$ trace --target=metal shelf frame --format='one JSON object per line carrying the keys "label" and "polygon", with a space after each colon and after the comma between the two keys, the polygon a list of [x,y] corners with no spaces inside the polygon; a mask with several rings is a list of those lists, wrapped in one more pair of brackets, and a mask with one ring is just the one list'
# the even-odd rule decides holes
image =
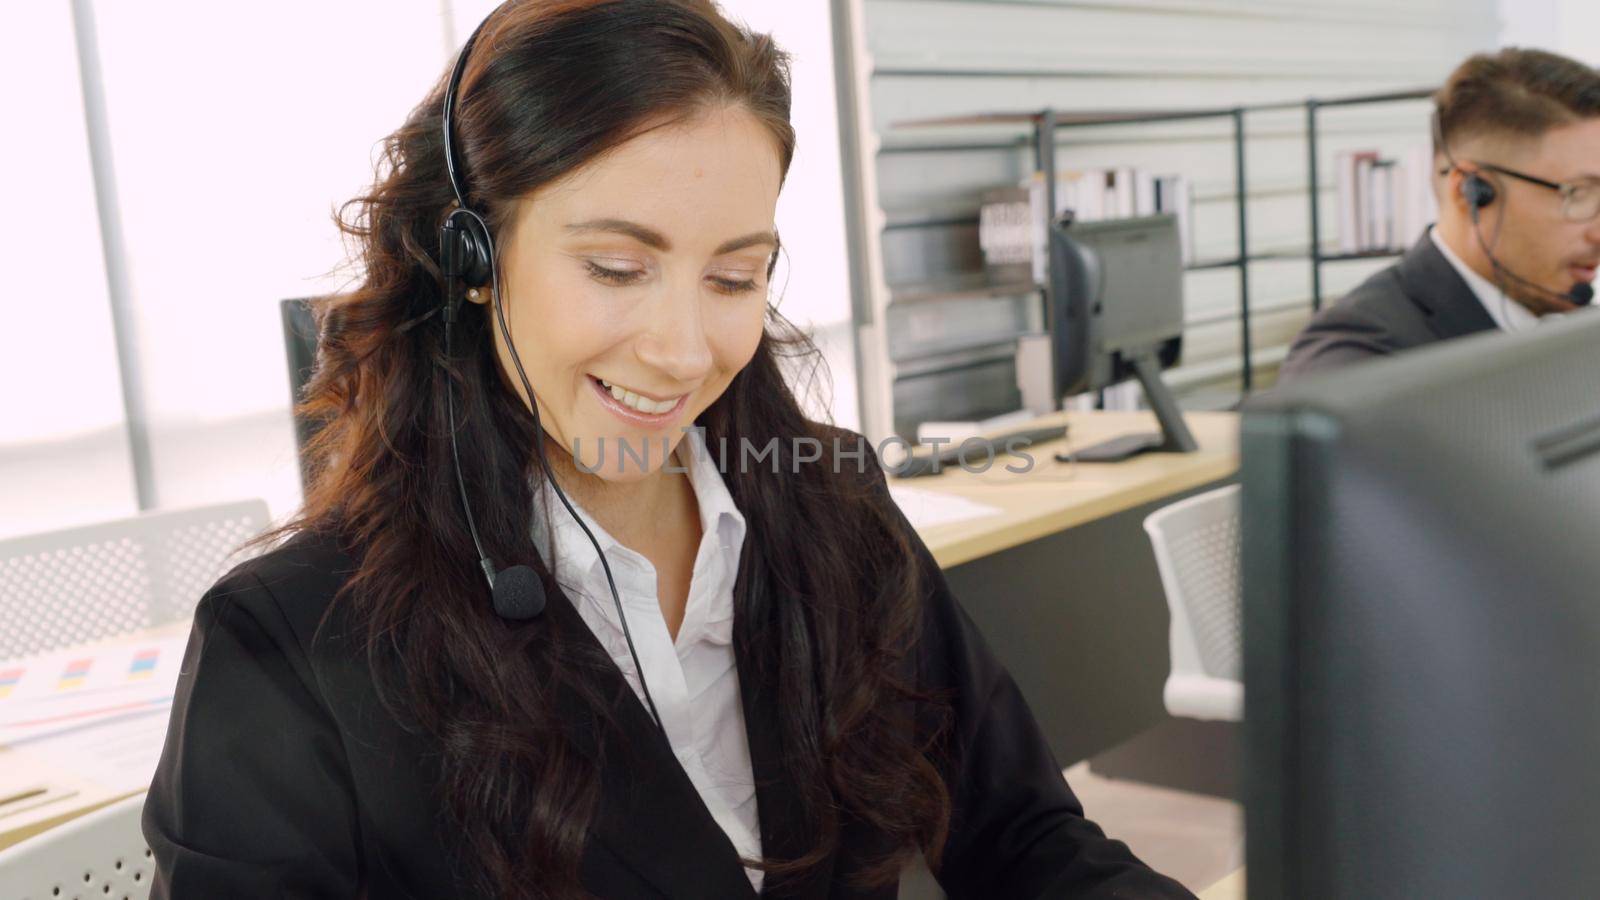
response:
{"label": "metal shelf frame", "polygon": [[[1309,257],[1311,273],[1311,302],[1313,311],[1322,308],[1322,265],[1350,260],[1367,260],[1398,256],[1398,252],[1333,253],[1323,251],[1320,221],[1318,116],[1325,109],[1428,99],[1435,91],[1429,88],[1321,99],[1314,97],[1303,100],[1212,108],[1122,112],[1068,112],[1050,108],[1032,111],[988,113],[897,122],[894,127],[917,127],[1022,124],[1030,126],[1035,168],[1043,177],[1047,209],[1054,211],[1056,199],[1056,132],[1062,128],[1149,124],[1224,118],[1232,123],[1237,255],[1226,259],[1195,261],[1186,266],[1187,271],[1237,268],[1239,275],[1240,382],[1243,394],[1250,395],[1254,385],[1254,365],[1251,332],[1250,264],[1255,261]],[[1246,116],[1253,112],[1294,110],[1303,108],[1306,118],[1310,244],[1304,253],[1279,251],[1257,254],[1250,253],[1248,202],[1248,164],[1246,152]],[[1048,325],[1048,284],[1034,286],[1044,298]],[[946,297],[963,292],[958,289],[937,292]]]}

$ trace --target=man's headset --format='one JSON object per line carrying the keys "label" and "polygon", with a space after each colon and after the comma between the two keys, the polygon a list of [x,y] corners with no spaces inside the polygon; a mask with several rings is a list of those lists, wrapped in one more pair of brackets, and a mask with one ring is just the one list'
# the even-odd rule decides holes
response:
{"label": "man's headset", "polygon": [[1515,281],[1549,297],[1579,306],[1587,306],[1593,301],[1594,289],[1590,283],[1577,283],[1566,294],[1553,291],[1518,275],[1500,263],[1483,237],[1480,221],[1481,210],[1494,203],[1498,196],[1497,188],[1478,171],[1462,168],[1453,157],[1445,140],[1440,112],[1436,108],[1431,119],[1436,143],[1449,165],[1439,174],[1446,175],[1453,170],[1460,170],[1463,174],[1459,191],[1467,203],[1476,239],[1496,274],[1502,294],[1506,294],[1504,280]]}
{"label": "man's headset", "polygon": [[[442,114],[446,168],[457,203],[440,228],[439,262],[444,283],[443,314],[446,360],[452,359],[453,330],[463,299],[461,289],[474,298],[487,286],[499,331],[525,390],[534,419],[535,452],[546,479],[598,554],[648,708],[659,730],[662,721],[648,689],[609,564],[598,541],[568,499],[551,470],[544,448],[544,436],[536,399],[508,329],[498,287],[498,271],[492,237],[484,219],[467,204],[467,192],[455,153],[454,111],[461,78],[475,41],[493,12],[470,35],[457,58],[447,87]],[[497,614],[509,620],[528,620],[541,615],[547,603],[546,591],[537,573],[527,565],[516,565],[499,572],[484,551],[473,516],[460,463],[453,382],[446,391],[453,465],[463,508],[481,568],[487,580]]]}

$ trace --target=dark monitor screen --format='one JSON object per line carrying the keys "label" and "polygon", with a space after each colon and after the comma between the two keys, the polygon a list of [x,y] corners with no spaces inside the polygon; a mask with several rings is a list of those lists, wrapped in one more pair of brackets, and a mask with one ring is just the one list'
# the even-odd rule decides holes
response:
{"label": "dark monitor screen", "polygon": [[1242,505],[1247,759],[1247,861],[1251,899],[1600,897],[1600,314],[1581,313],[1513,336],[1494,332],[1297,382],[1249,404],[1242,421]]}
{"label": "dark monitor screen", "polygon": [[[289,374],[291,408],[299,403],[314,370],[318,339],[318,328],[308,299],[287,299],[280,301],[280,314]],[[297,451],[299,456],[302,486],[308,485],[308,474],[305,447],[316,431],[311,422],[294,415]]]}
{"label": "dark monitor screen", "polygon": [[1174,365],[1178,357],[1184,321],[1182,252],[1176,218],[1168,213],[1146,217],[1052,224],[1051,232],[1050,328],[1056,397],[1107,387],[1133,376],[1129,360],[1135,354],[1154,349],[1163,367]]}

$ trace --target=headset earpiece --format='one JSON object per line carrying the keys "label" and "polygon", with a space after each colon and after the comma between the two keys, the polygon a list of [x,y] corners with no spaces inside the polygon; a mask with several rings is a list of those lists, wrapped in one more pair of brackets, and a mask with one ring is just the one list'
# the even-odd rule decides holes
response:
{"label": "headset earpiece", "polygon": [[1480,210],[1492,204],[1496,198],[1497,194],[1495,186],[1476,172],[1466,172],[1460,185],[1460,190],[1469,207],[1469,211],[1474,221],[1476,221]]}
{"label": "headset earpiece", "polygon": [[[453,279],[466,288],[480,288],[490,284],[494,276],[494,249],[487,225],[481,217],[468,207],[466,186],[456,158],[454,111],[460,84],[471,49],[488,18],[484,19],[472,33],[458,55],[448,83],[441,114],[446,172],[456,200],[456,207],[441,226],[440,239],[440,266],[447,283]],[[453,315],[454,298],[445,297],[447,315]]]}
{"label": "headset earpiece", "polygon": [[493,278],[493,257],[492,244],[482,219],[471,211],[458,208],[451,213],[441,228],[440,245],[440,265],[446,278],[458,279],[465,287],[474,288],[489,285]]}

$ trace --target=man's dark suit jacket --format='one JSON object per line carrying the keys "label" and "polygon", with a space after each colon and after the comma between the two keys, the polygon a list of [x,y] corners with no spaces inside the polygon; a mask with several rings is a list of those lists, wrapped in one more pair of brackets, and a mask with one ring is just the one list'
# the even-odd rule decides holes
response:
{"label": "man's dark suit jacket", "polygon": [[1426,233],[1398,263],[1372,276],[1335,304],[1319,312],[1297,338],[1279,372],[1280,382],[1441,341],[1497,328],[1495,323],[1471,289]]}
{"label": "man's dark suit jacket", "polygon": [[[143,829],[156,862],[152,899],[345,898],[457,898],[474,896],[455,876],[473,863],[454,856],[428,772],[429,746],[400,727],[376,698],[371,677],[330,627],[313,637],[320,616],[355,563],[328,540],[303,535],[233,570],[205,595],[198,607],[176,691],[165,747],[145,805]],[[1152,871],[1083,816],[1018,689],[947,589],[939,569],[913,532],[929,594],[918,664],[926,689],[951,695],[953,724],[945,773],[953,797],[953,821],[940,878],[950,896],[980,898],[1192,898],[1182,886]],[[587,890],[602,898],[754,898],[736,852],[616,668],[606,671],[606,689],[626,698],[618,714],[630,747],[601,754],[601,797],[579,874]],[[792,825],[798,796],[780,777],[775,721],[782,698],[738,658],[764,851],[770,858],[793,858],[810,846]],[[854,822],[831,859],[804,882],[767,876],[763,896],[893,899],[897,888],[860,889],[844,878],[880,840]],[[567,598],[555,593],[546,612],[593,640]],[[772,590],[765,578],[751,577],[738,591]],[[594,734],[590,742],[616,741],[619,737]]]}

